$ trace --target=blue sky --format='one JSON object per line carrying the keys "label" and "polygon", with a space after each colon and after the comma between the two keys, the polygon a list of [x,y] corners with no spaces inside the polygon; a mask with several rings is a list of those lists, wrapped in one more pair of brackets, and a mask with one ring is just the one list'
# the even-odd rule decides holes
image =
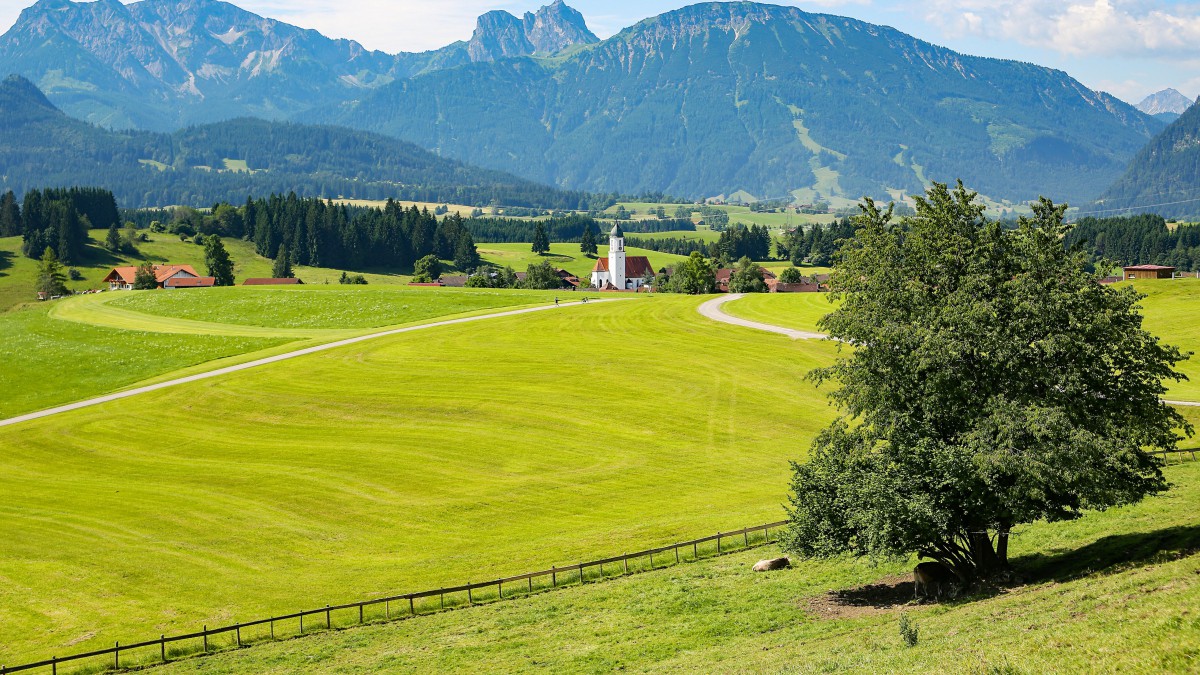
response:
{"label": "blue sky", "polygon": [[[1011,0],[822,0],[803,2],[776,0],[776,4],[794,5],[809,11],[839,14],[894,27],[925,40],[971,54],[1032,62],[1066,71],[1089,87],[1107,91],[1135,104],[1147,94],[1172,86],[1193,99],[1200,93],[1200,0]],[[477,15],[498,8],[517,14],[535,9],[549,0],[343,0],[233,0],[246,9],[338,37],[354,38],[368,47],[392,52],[430,50],[471,35]],[[566,0],[583,14],[594,32],[604,38],[637,21],[690,3],[684,0]],[[29,0],[0,0],[0,25],[8,27]]]}

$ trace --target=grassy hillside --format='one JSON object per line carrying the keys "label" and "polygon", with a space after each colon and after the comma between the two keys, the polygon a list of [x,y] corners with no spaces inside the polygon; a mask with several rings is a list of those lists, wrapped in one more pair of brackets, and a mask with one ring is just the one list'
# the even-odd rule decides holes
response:
{"label": "grassy hillside", "polygon": [[723,305],[724,311],[733,316],[769,324],[807,331],[818,331],[817,321],[835,307],[830,304],[828,293],[803,293],[775,294],[761,293],[759,294],[748,294],[742,298]]}
{"label": "grassy hillside", "polygon": [[814,432],[833,414],[802,374],[832,356],[832,347],[724,327],[697,315],[698,298],[665,296],[591,305],[391,337],[0,429],[0,493],[22,495],[0,506],[0,535],[8,543],[0,562],[0,662],[14,661],[329,602],[480,578],[778,518],[789,459],[802,456]]}
{"label": "grassy hillside", "polygon": [[[181,241],[177,235],[147,233],[151,241],[138,244],[139,254],[135,256],[113,255],[98,244],[104,240],[106,232],[102,230],[91,230],[90,235],[93,241],[87,248],[87,257],[74,266],[83,276],[82,280],[69,282],[68,287],[74,290],[103,288],[102,279],[114,266],[139,265],[146,261],[154,263],[190,264],[201,274],[206,273],[203,247],[191,242]],[[19,304],[35,301],[35,285],[38,262],[21,255],[21,237],[0,238],[0,312]],[[247,277],[271,277],[272,261],[256,254],[252,242],[227,238],[222,240],[235,264],[235,283],[239,284]],[[337,283],[342,270],[299,266],[294,269],[295,275],[310,284]],[[390,284],[407,283],[412,277],[384,271],[364,273],[370,284]]]}
{"label": "grassy hillside", "polygon": [[[832,672],[891,673],[1194,672],[1200,665],[1200,620],[1194,612],[1200,600],[1200,464],[1169,467],[1167,475],[1177,485],[1171,496],[1061,524],[1026,526],[1014,540],[1013,558],[1026,577],[1026,584],[989,596],[962,599],[942,605],[906,606],[912,586],[900,582],[911,561],[874,566],[861,562],[800,563],[790,570],[761,575],[748,569],[756,559],[778,554],[771,548],[683,565],[626,578],[432,616],[330,633],[181,661],[155,672],[216,674],[239,673],[454,672],[484,667],[490,672]],[[919,643],[908,649],[900,639],[897,623],[902,612],[919,626]],[[874,593],[852,590],[840,604],[830,593],[877,583],[885,584]]]}

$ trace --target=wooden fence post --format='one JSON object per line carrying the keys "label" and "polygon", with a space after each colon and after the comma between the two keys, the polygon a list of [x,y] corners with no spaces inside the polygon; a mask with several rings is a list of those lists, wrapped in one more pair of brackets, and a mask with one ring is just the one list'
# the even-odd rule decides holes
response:
{"label": "wooden fence post", "polygon": [[497,582],[499,598],[503,599],[502,581],[498,580]]}
{"label": "wooden fence post", "polygon": [[717,532],[717,553],[719,554],[721,551],[721,532]]}
{"label": "wooden fence post", "polygon": [[165,644],[165,634],[160,634],[160,644],[161,660],[166,663]]}
{"label": "wooden fence post", "polygon": [[119,651],[120,653],[119,645],[119,641],[115,642],[114,655],[114,668],[119,670]]}
{"label": "wooden fence post", "polygon": [[[440,593],[441,609],[445,610],[444,609],[445,607],[444,600],[444,588],[442,588]],[[410,600],[411,602],[411,597]]]}
{"label": "wooden fence post", "polygon": [[533,590],[532,585],[532,576],[527,577],[528,585],[528,590],[530,594],[531,594]]}
{"label": "wooden fence post", "polygon": [[748,534],[748,529],[744,527],[743,531],[744,537],[744,542],[746,547],[749,547]]}
{"label": "wooden fence post", "polygon": [[654,568],[653,553],[654,552],[650,552],[649,556],[649,560],[650,568],[652,569]]}
{"label": "wooden fence post", "polygon": [[272,617],[269,622],[270,626],[270,631],[271,639],[273,640],[275,639],[274,624],[274,618]]}
{"label": "wooden fence post", "polygon": [[628,565],[628,553],[623,554],[623,558],[624,574],[629,574]]}
{"label": "wooden fence post", "polygon": [[385,620],[390,620],[390,601],[385,601]]}
{"label": "wooden fence post", "polygon": [[552,586],[556,588],[556,569],[553,565],[552,568],[551,572],[552,576]]}
{"label": "wooden fence post", "polygon": [[240,635],[240,624],[235,625],[236,639],[237,645],[240,649],[242,646]]}
{"label": "wooden fence post", "polygon": [[207,638],[208,636],[206,623],[202,629],[203,645],[203,649],[204,653],[207,653],[208,647],[208,643]]}
{"label": "wooden fence post", "polygon": [[[414,598],[410,596],[409,598],[410,604],[410,614],[415,616],[415,605]],[[443,596],[443,609],[444,607],[444,594]]]}
{"label": "wooden fence post", "polygon": [[51,661],[52,669],[52,675],[57,675],[57,667],[56,656],[52,656],[52,663]]}
{"label": "wooden fence post", "polygon": [[299,623],[300,633],[303,634],[304,630],[304,616],[302,613],[299,618]]}
{"label": "wooden fence post", "polygon": [[363,605],[359,603],[359,614],[360,623],[361,625],[364,621],[364,612]]}
{"label": "wooden fence post", "polygon": [[584,575],[584,566],[581,562],[578,567],[580,576],[580,584],[582,585],[583,584],[585,580]]}
{"label": "wooden fence post", "polygon": [[680,562],[679,551],[678,543],[674,549],[677,564]]}
{"label": "wooden fence post", "polygon": [[327,624],[327,629],[331,629],[330,611],[328,603],[326,608]]}
{"label": "wooden fence post", "polygon": [[693,541],[693,546],[694,560],[698,560],[699,556],[698,555],[698,543],[695,541]]}
{"label": "wooden fence post", "polygon": [[471,582],[468,582],[467,589],[468,595],[469,605],[473,605],[473,598],[471,586]]}

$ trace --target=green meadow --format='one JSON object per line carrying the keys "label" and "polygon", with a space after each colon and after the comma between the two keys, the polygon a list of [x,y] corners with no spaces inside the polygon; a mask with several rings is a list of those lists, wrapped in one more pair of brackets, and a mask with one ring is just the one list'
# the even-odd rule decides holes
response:
{"label": "green meadow", "polygon": [[380,287],[309,286],[303,287],[240,287],[170,291],[129,291],[77,296],[0,313],[0,338],[7,349],[0,375],[0,389],[10,393],[0,399],[0,419],[108,393],[151,380],[169,379],[171,374],[187,374],[232,363],[370,332],[376,329],[553,302],[554,292],[532,291]]}
{"label": "green meadow", "polygon": [[[786,228],[816,223],[827,224],[835,219],[833,215],[825,214],[818,215],[798,214],[794,212],[780,213],[753,212],[749,206],[721,205],[711,207],[727,213],[731,223],[755,224],[766,226],[773,229]],[[672,217],[679,204],[663,204],[639,202],[623,202],[607,209],[606,214],[615,214],[618,206],[623,206],[627,210],[635,211],[640,216],[650,213],[661,206],[665,209],[668,217]],[[697,209],[693,214],[694,219],[699,217],[699,207],[688,203],[687,207]]]}
{"label": "green meadow", "polygon": [[[771,547],[522,598],[406,620],[330,632],[175,662],[162,672],[213,675],[235,673],[453,672],[483,668],[492,672],[659,672],[906,673],[1195,672],[1200,666],[1200,555],[1200,464],[1191,462],[1166,469],[1175,487],[1170,495],[1068,522],[1024,527],[1013,541],[1013,558],[1025,577],[1022,584],[998,592],[934,605],[910,606],[911,584],[892,586],[910,577],[912,560],[872,565],[863,561],[799,562],[790,569],[763,575],[749,570],[754,561],[782,553]],[[906,648],[897,629],[901,613],[918,626],[918,644]],[[880,583],[875,592],[846,590]],[[829,594],[840,592],[847,598],[838,605]]]}
{"label": "green meadow", "polygon": [[397,335],[0,429],[0,492],[14,497],[0,502],[0,534],[7,546],[0,560],[0,662],[8,663],[329,603],[476,580],[780,518],[790,459],[799,458],[832,411],[802,375],[833,356],[832,346],[731,328],[699,317],[696,297],[642,297]]}

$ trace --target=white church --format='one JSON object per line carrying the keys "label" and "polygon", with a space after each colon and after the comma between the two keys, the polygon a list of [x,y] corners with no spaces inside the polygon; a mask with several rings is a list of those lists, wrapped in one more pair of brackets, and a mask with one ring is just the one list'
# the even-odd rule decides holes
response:
{"label": "white church", "polygon": [[590,276],[591,286],[601,290],[640,290],[645,284],[645,279],[648,274],[652,276],[654,272],[648,258],[644,256],[626,256],[623,232],[618,224],[611,229],[608,253],[608,258],[598,258]]}

